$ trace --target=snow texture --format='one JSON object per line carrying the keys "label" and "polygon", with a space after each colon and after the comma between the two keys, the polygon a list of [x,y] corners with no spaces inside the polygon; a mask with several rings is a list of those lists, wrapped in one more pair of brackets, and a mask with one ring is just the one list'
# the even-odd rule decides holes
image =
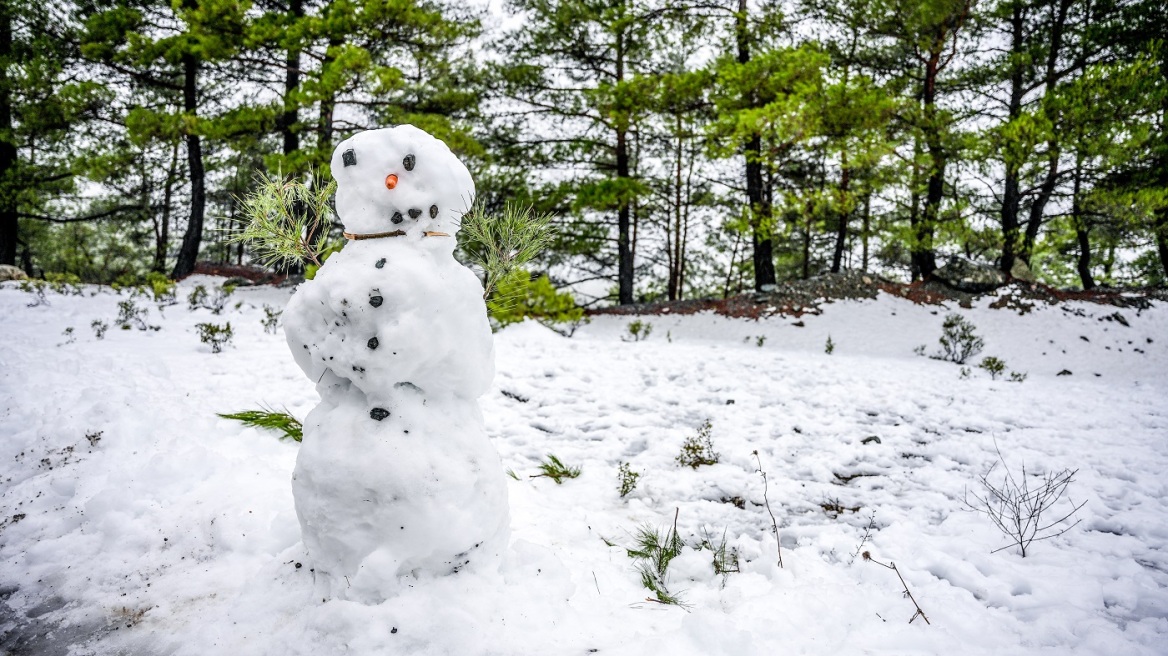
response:
{"label": "snow texture", "polygon": [[[377,605],[317,596],[288,484],[300,446],[214,415],[268,404],[303,418],[321,399],[289,357],[284,340],[262,331],[263,305],[284,306],[287,290],[240,287],[222,315],[136,299],[160,331],[110,330],[100,342],[87,327],[95,318],[111,322],[125,296],[88,286],[81,297],[48,293],[46,305],[5,282],[0,292],[0,653],[50,655],[589,654],[759,655],[764,654],[1154,655],[1168,653],[1168,306],[1131,311],[1077,302],[1036,306],[1024,316],[980,298],[972,308],[920,306],[892,297],[825,304],[823,315],[749,321],[711,316],[641,317],[655,328],[646,342],[624,342],[630,317],[598,317],[568,340],[532,323],[512,326],[495,335],[498,374],[481,401],[488,435],[518,480],[508,479],[512,536],[499,570],[424,574]],[[1084,506],[1078,526],[1019,555],[985,519],[964,509],[961,497],[996,460],[995,442],[1014,471],[1080,470],[1068,493]],[[639,526],[670,526],[677,508],[685,547],[666,579],[689,610],[650,602],[626,550]],[[956,365],[913,355],[918,344],[934,351],[947,312],[959,312],[985,337],[985,352],[1030,375],[1023,384],[994,380],[976,368],[963,380]],[[720,463],[691,470],[674,462],[683,442],[708,418]],[[741,572],[715,575],[709,551],[693,549],[707,535],[738,549]],[[196,322],[233,323],[235,343],[216,356],[197,339]],[[872,525],[862,550],[896,564],[932,624],[916,620],[895,573],[853,556]],[[583,471],[577,480],[530,478],[549,452]],[[780,526],[784,568],[778,568],[755,450],[769,476],[768,498]],[[643,475],[628,498],[618,497],[617,465],[623,461]],[[215,279],[196,277],[181,284],[179,297]]]}
{"label": "snow texture", "polygon": [[[361,133],[340,143],[333,158],[339,215],[348,231],[364,234],[402,230],[404,234],[352,241],[326,261],[313,280],[300,284],[283,314],[286,339],[298,365],[315,384],[322,402],[307,415],[292,486],[303,538],[322,595],[379,602],[398,587],[399,577],[451,573],[465,568],[499,564],[508,536],[507,492],[498,456],[487,437],[477,400],[488,388],[494,373],[493,345],[478,278],[451,256],[459,217],[473,200],[474,190],[468,171],[442,142],[409,125]],[[390,175],[395,181],[391,188],[383,182]]]}

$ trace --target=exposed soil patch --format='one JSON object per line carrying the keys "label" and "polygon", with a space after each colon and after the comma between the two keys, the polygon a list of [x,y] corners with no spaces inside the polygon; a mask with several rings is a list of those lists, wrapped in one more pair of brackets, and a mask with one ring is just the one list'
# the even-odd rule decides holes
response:
{"label": "exposed soil patch", "polygon": [[264,284],[278,285],[287,278],[287,274],[274,273],[260,268],[227,264],[221,264],[206,262],[197,262],[192,274],[199,274],[217,276],[228,278],[244,279],[253,284],[259,285]]}
{"label": "exposed soil patch", "polygon": [[[770,291],[748,293],[725,299],[708,299],[638,304],[592,309],[587,314],[648,315],[691,314],[708,311],[731,318],[759,318],[778,315],[798,318],[805,314],[821,314],[823,305],[841,299],[875,299],[880,291],[923,305],[954,304],[963,307],[971,307],[973,301],[983,295],[959,291],[937,281],[902,283],[887,280],[871,274],[850,272],[837,274],[828,274],[806,280],[783,282]],[[1153,301],[1168,302],[1168,289],[1134,289],[1128,290],[1100,289],[1088,291],[1059,290],[1039,283],[1014,282],[994,292],[999,297],[990,305],[996,309],[1007,309],[1024,314],[1040,303],[1053,304],[1073,300],[1125,308],[1142,309],[1151,307]]]}

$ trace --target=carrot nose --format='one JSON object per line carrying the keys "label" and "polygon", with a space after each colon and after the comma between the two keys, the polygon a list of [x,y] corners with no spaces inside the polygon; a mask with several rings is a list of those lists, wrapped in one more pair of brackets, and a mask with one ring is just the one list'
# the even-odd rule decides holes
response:
{"label": "carrot nose", "polygon": [[385,179],[385,185],[387,189],[391,190],[395,188],[398,182],[398,176],[395,174],[388,174]]}

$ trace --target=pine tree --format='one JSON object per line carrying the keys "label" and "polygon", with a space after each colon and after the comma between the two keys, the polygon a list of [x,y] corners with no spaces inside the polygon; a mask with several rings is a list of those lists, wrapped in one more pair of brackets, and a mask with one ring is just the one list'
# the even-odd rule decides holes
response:
{"label": "pine tree", "polygon": [[192,273],[202,243],[207,199],[207,176],[205,156],[206,134],[215,134],[214,118],[226,111],[227,94],[211,94],[206,91],[212,84],[213,64],[230,59],[239,50],[247,4],[242,0],[183,0],[175,4],[158,0],[118,0],[114,2],[82,7],[87,23],[85,50],[91,60],[104,66],[134,88],[142,89],[165,99],[164,103],[140,104],[129,110],[125,120],[132,137],[139,140],[168,139],[179,134],[185,143],[190,200],[187,225],[171,276],[178,278]]}
{"label": "pine tree", "polygon": [[[817,133],[819,116],[813,100],[822,94],[828,57],[814,45],[786,46],[780,41],[788,32],[776,7],[765,5],[757,17],[749,12],[746,1],[740,1],[731,16],[728,37],[734,47],[712,63],[716,82],[713,93],[717,116],[712,128],[715,154],[721,157],[743,156],[746,179],[731,186],[745,189],[744,227],[750,238],[754,287],[757,291],[776,282],[774,239],[780,214],[796,225],[812,220],[814,207],[787,202],[783,190],[810,186],[811,163],[795,154]],[[804,257],[810,231],[804,230]]]}
{"label": "pine tree", "polygon": [[943,212],[947,189],[955,185],[946,178],[953,175],[952,167],[962,151],[961,120],[969,115],[969,108],[956,105],[952,96],[970,81],[958,74],[962,65],[967,64],[976,45],[974,30],[978,25],[974,0],[881,0],[875,7],[873,32],[885,40],[889,51],[883,58],[884,73],[899,81],[915,103],[906,106],[899,119],[906,128],[911,151],[904,155],[909,161],[909,206],[911,273],[913,279],[928,278],[936,268],[936,241],[944,216]]}
{"label": "pine tree", "polygon": [[[647,192],[637,159],[641,125],[648,113],[647,96],[652,87],[650,60],[661,33],[664,11],[641,0],[512,0],[511,7],[523,17],[522,27],[503,45],[510,65],[502,73],[509,96],[526,104],[531,129],[546,133],[539,143],[529,144],[532,150],[548,149],[535,157],[545,157],[556,166],[577,173],[561,183],[557,194],[568,202],[579,221],[564,233],[583,236],[585,244],[611,240],[616,242],[617,299],[622,305],[634,302],[637,205]],[[584,249],[603,269],[613,261],[607,250]],[[609,235],[610,223],[615,223],[615,241]]]}
{"label": "pine tree", "polygon": [[97,219],[101,216],[69,217],[48,208],[64,198],[74,189],[72,158],[75,150],[74,133],[108,97],[102,86],[77,73],[76,24],[69,15],[68,6],[57,2],[26,3],[15,0],[0,0],[0,264],[17,264],[18,249],[24,244],[21,265],[31,270],[32,262],[27,236],[30,231],[38,231],[37,223]]}

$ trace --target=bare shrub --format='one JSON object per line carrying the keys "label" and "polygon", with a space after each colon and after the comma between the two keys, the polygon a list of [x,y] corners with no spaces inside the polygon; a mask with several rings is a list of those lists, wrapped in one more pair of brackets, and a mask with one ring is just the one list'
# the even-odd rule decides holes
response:
{"label": "bare shrub", "polygon": [[[1058,472],[1049,471],[1042,474],[1029,473],[1023,463],[1020,477],[1014,477],[995,442],[999,460],[980,479],[982,494],[966,492],[964,503],[971,510],[987,516],[1009,541],[1005,546],[995,549],[992,553],[1014,546],[1018,546],[1024,558],[1031,543],[1056,537],[1071,529],[1081,521],[1077,519],[1069,525],[1064,525],[1086,502],[1076,504],[1067,497],[1071,508],[1067,512],[1053,510],[1064,496],[1078,470],[1064,469]],[[997,484],[990,480],[998,464],[1002,465],[1001,483]],[[1053,512],[1057,519],[1048,519]]]}

